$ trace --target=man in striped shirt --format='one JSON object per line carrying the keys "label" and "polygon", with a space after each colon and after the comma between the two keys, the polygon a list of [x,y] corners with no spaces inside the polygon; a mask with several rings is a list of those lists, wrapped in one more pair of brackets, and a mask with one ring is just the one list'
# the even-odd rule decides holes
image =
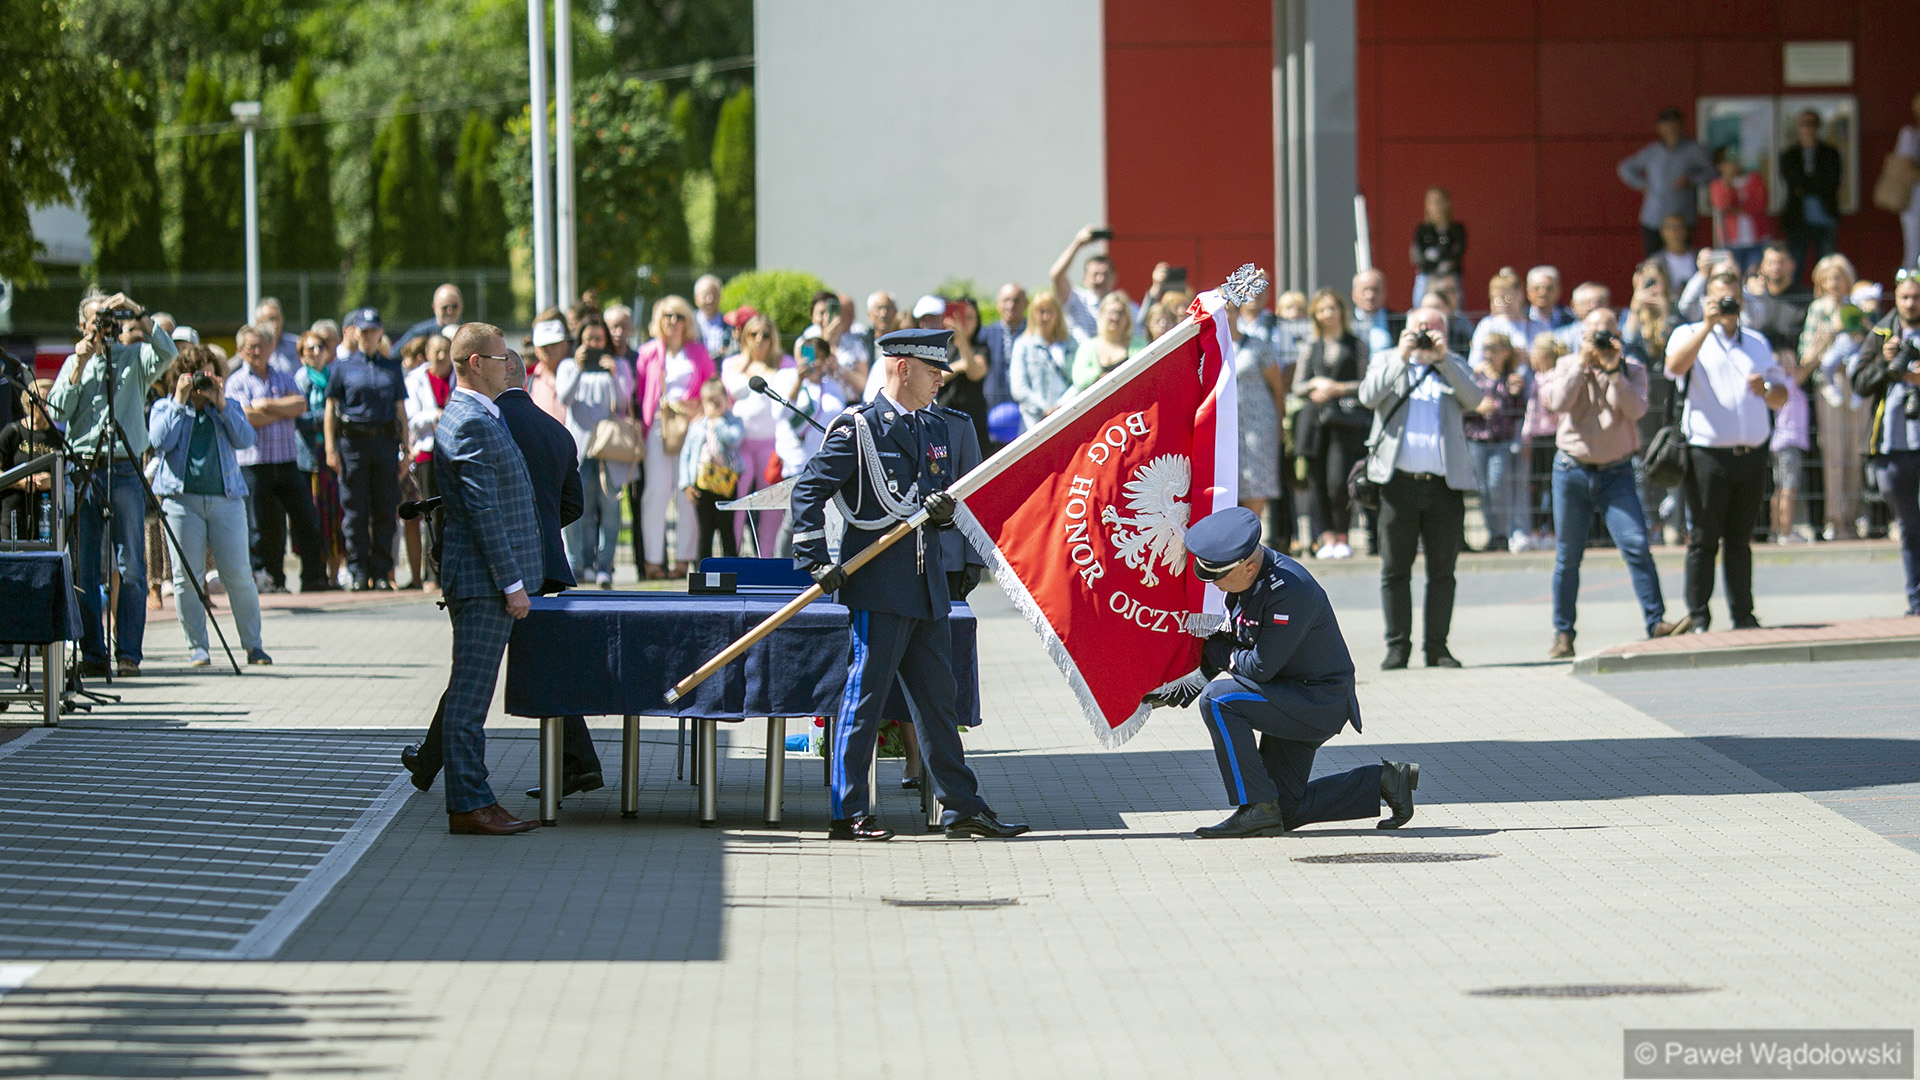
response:
{"label": "man in striped shirt", "polygon": [[326,577],[326,564],[307,477],[298,467],[299,437],[294,421],[308,409],[307,399],[290,376],[271,366],[272,340],[265,329],[249,324],[236,333],[236,347],[243,364],[227,378],[226,396],[240,404],[257,437],[252,447],[236,450],[236,459],[246,476],[252,563],[261,593],[285,593],[286,589],[284,559],[288,530],[301,563],[303,592],[323,591],[336,586]]}

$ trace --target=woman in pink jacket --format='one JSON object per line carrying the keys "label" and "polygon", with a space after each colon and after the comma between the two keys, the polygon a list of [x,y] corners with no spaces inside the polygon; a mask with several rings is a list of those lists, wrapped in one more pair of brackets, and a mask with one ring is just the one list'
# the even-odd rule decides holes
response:
{"label": "woman in pink jacket", "polygon": [[[646,428],[646,470],[641,502],[634,515],[636,528],[641,532],[644,557],[643,576],[648,579],[668,578],[664,548],[668,505],[676,506],[676,557],[671,574],[684,577],[698,540],[694,512],[677,474],[678,445],[666,446],[662,416],[671,424],[676,416],[688,419],[700,413],[699,389],[715,374],[715,366],[694,328],[693,309],[685,299],[671,294],[655,303],[649,328],[650,340],[640,347],[635,363],[634,416]],[[684,421],[677,426],[683,435]]]}

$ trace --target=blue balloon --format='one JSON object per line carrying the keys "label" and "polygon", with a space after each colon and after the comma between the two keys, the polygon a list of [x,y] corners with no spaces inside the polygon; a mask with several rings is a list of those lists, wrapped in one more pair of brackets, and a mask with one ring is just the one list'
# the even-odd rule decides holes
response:
{"label": "blue balloon", "polygon": [[988,415],[988,431],[991,438],[999,443],[1008,443],[1014,440],[1024,428],[1024,421],[1017,402],[1003,402],[992,407]]}

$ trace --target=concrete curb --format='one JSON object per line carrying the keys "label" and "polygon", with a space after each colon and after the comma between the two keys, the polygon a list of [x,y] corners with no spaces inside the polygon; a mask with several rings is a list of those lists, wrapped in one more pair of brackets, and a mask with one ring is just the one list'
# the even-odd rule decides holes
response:
{"label": "concrete curb", "polygon": [[1760,664],[1920,658],[1920,635],[1906,637],[1772,644],[1687,651],[1673,651],[1604,653],[1576,660],[1571,667],[1572,674],[1579,675],[1675,670]]}

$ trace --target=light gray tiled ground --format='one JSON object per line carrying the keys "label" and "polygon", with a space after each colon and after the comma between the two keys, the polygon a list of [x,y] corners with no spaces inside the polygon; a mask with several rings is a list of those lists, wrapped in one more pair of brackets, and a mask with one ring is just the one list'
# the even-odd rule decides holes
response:
{"label": "light gray tiled ground", "polygon": [[[390,828],[272,963],[53,961],[0,1003],[0,1069],[54,1065],[99,1076],[127,1055],[171,1055],[244,1073],[296,1073],[327,1052],[332,1066],[413,1076],[644,1075],[691,1076],[1617,1076],[1623,1026],[1912,1026],[1920,953],[1920,858],[1734,757],[1537,658],[1548,638],[1539,572],[1486,583],[1501,602],[1463,606],[1453,639],[1469,670],[1377,673],[1378,612],[1356,597],[1340,610],[1362,671],[1367,730],[1330,743],[1322,768],[1347,768],[1378,752],[1424,762],[1420,816],[1399,835],[1359,823],[1262,841],[1209,844],[1185,835],[1224,809],[1205,734],[1189,714],[1161,714],[1121,750],[1097,750],[1028,631],[1009,617],[982,620],[982,658],[989,722],[966,740],[995,808],[1041,828],[1005,845],[913,837],[882,846],[826,845],[818,764],[796,757],[788,779],[788,830],[757,825],[759,731],[730,727],[720,831],[692,828],[693,790],[671,779],[672,727],[650,724],[642,820],[619,821],[612,790],[568,801],[561,829],[502,840],[446,837],[437,796],[411,796]],[[422,606],[268,620],[280,682],[167,673],[128,710],[146,724],[395,728],[425,718],[443,676],[445,623]],[[218,1041],[218,1025],[170,1029],[177,1042],[140,1042],[180,1002],[202,1017],[289,1019],[294,1042]],[[1475,996],[1476,989],[1587,984],[1687,984],[1708,991],[1684,996],[1539,999]],[[501,792],[532,781],[535,753],[526,726],[501,721],[492,757]],[[1599,591],[1582,609],[1583,648],[1622,641],[1637,621],[1632,606]],[[1880,591],[1765,596],[1763,611],[1873,607],[1897,592],[1897,563]],[[1299,857],[1384,852],[1490,854],[1462,862],[1314,864]],[[901,900],[1017,900],[991,908],[895,906]],[[914,803],[890,792],[890,821],[910,821]],[[611,762],[615,729],[600,727],[603,757]]]}

